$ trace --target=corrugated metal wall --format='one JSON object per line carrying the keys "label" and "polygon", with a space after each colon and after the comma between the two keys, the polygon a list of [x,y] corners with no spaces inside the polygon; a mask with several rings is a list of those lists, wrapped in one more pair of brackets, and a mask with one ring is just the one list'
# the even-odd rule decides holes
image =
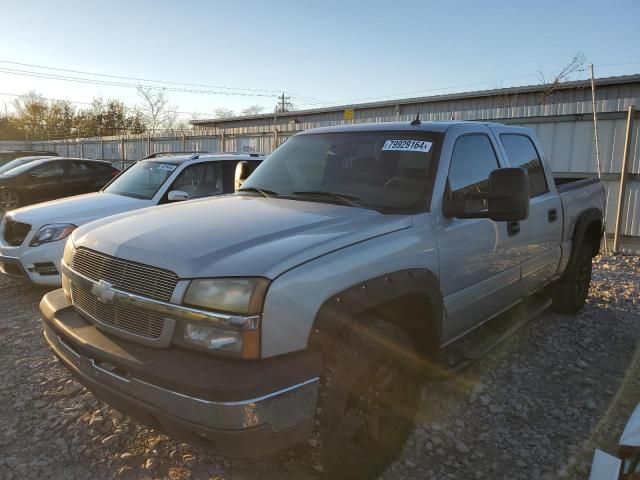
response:
{"label": "corrugated metal wall", "polygon": [[[284,116],[255,118],[217,122],[214,129],[199,127],[196,131],[158,133],[149,137],[145,135],[44,142],[22,142],[22,148],[53,150],[64,156],[70,156],[108,159],[121,166],[154,152],[187,151],[231,152],[233,151],[270,153],[278,145],[297,132],[316,127],[364,122],[410,121],[420,109],[422,120],[493,120],[525,126],[533,129],[539,137],[554,171],[561,174],[576,173],[596,175],[597,171],[594,143],[590,89],[581,87],[556,92],[542,104],[539,92],[440,99],[436,97],[404,103],[355,107],[355,120],[343,121],[343,111],[293,112]],[[626,127],[626,110],[630,104],[640,107],[640,79],[632,83],[607,85],[598,88],[599,136],[603,178],[607,194],[607,231],[612,232],[614,227]],[[640,113],[636,112],[628,171],[629,175],[623,220],[622,235],[640,239],[640,152],[638,146],[640,126]],[[21,142],[0,142],[0,149],[19,149]]]}

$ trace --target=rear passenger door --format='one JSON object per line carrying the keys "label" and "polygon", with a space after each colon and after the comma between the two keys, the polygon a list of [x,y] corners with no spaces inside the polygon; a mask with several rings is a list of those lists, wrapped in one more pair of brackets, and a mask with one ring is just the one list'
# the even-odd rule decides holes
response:
{"label": "rear passenger door", "polygon": [[[518,298],[520,274],[518,254],[513,250],[514,240],[509,235],[506,222],[495,222],[486,218],[470,218],[464,219],[444,217],[442,211],[435,211],[434,216],[441,266],[440,279],[448,318],[443,329],[444,344],[450,342],[515,302]],[[459,136],[453,145],[444,196],[464,192],[474,192],[487,193],[489,174],[501,166],[498,159],[497,148],[489,131],[485,133],[470,133]],[[477,207],[479,211],[487,209],[485,202],[479,199]]]}
{"label": "rear passenger door", "polygon": [[520,232],[516,238],[521,264],[523,289],[530,292],[542,286],[556,273],[561,255],[561,249],[560,245],[563,225],[561,202],[554,185],[548,185],[548,178],[538,149],[530,137],[525,133],[512,133],[503,131],[498,134],[509,166],[525,168],[528,172],[530,192],[530,209],[528,218],[520,222]]}

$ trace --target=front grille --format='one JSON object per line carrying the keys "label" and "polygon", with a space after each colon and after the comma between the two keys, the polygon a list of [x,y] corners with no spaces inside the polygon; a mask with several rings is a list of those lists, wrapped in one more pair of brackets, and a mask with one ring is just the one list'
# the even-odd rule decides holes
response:
{"label": "front grille", "polygon": [[14,221],[11,219],[7,218],[4,231],[4,239],[8,245],[13,246],[20,246],[23,242],[31,229],[31,225]]}
{"label": "front grille", "polygon": [[163,317],[137,309],[119,305],[100,303],[94,295],[78,286],[74,284],[72,286],[72,295],[74,306],[97,321],[130,333],[153,339],[157,339],[161,335],[164,324]]}
{"label": "front grille", "polygon": [[109,282],[116,288],[153,299],[168,302],[171,297],[179,278],[172,272],[158,268],[144,265],[115,258],[81,247],[76,250],[73,259],[73,269],[79,273],[96,281],[104,280]]}

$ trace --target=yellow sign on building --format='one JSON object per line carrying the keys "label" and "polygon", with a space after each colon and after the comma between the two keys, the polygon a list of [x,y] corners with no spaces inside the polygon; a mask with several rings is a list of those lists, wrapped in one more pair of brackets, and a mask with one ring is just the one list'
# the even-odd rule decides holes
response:
{"label": "yellow sign on building", "polygon": [[354,118],[354,110],[352,109],[345,109],[344,112],[344,120],[353,120]]}

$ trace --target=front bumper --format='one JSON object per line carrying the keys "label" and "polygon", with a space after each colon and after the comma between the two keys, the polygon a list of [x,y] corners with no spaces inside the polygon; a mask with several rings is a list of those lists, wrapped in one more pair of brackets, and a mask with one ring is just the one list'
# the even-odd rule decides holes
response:
{"label": "front bumper", "polygon": [[[0,241],[0,273],[23,278],[40,285],[49,286],[61,286],[61,263],[65,242],[61,241],[48,243],[33,247],[28,246],[28,239],[26,239],[21,246],[17,247],[8,246]],[[38,271],[38,266],[51,265],[55,268],[56,272],[43,274]]]}
{"label": "front bumper", "polygon": [[97,396],[118,409],[135,417],[144,423],[163,430],[173,436],[201,444],[218,453],[233,456],[256,456],[272,454],[305,441],[312,431],[319,385],[320,358],[315,354],[306,351],[283,359],[278,358],[255,361],[242,361],[217,358],[197,352],[174,348],[160,349],[141,345],[103,333],[75,312],[60,289],[46,295],[40,305],[45,337],[55,354],[77,379]]}

